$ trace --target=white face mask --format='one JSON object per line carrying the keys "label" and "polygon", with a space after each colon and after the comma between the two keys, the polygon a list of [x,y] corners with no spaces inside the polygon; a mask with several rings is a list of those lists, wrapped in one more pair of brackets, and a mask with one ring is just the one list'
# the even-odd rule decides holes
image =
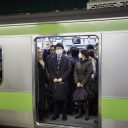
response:
{"label": "white face mask", "polygon": [[62,55],[63,51],[62,49],[58,49],[57,51],[56,49],[56,54],[58,55]]}
{"label": "white face mask", "polygon": [[80,52],[78,55],[80,59],[84,57],[83,56]]}

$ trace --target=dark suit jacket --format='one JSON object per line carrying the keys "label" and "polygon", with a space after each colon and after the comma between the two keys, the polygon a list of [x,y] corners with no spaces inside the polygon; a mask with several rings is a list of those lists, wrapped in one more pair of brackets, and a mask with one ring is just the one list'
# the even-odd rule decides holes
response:
{"label": "dark suit jacket", "polygon": [[[50,76],[53,84],[52,84],[53,86],[52,91],[53,89],[52,93],[53,91],[53,99],[54,97],[54,96],[60,100],[64,100],[66,97],[68,93],[69,87],[68,83],[69,79],[69,77],[71,69],[71,63],[69,58],[63,55],[62,55],[59,66],[59,70],[57,68],[57,56],[56,56],[52,58],[51,58],[50,62],[49,69]],[[63,83],[59,84],[57,84],[53,83],[53,80],[56,78],[61,78],[63,79]],[[57,75],[57,70],[58,70],[58,74]],[[56,93],[56,97],[55,95]]]}

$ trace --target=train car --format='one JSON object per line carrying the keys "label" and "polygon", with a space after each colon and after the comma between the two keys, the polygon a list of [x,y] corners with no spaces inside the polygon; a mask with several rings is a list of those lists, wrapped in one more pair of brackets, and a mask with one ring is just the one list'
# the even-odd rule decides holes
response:
{"label": "train car", "polygon": [[[79,127],[90,128],[94,127],[103,128],[128,128],[128,110],[127,112],[128,104],[128,92],[127,94],[128,86],[127,87],[128,80],[128,76],[127,74],[128,70],[127,65],[128,61],[127,57],[128,51],[128,42],[127,44],[128,36],[128,16],[124,17],[117,17],[107,18],[72,20],[64,21],[42,22],[29,23],[7,24],[2,24],[0,27],[0,67],[1,74],[0,83],[0,123],[1,127],[5,125],[19,127],[33,128],[42,127]],[[49,37],[73,37],[76,36],[82,38],[86,37],[89,43],[99,43],[99,87],[98,94],[99,92],[98,100],[99,98],[98,111],[98,125],[88,125],[89,121],[81,122],[84,124],[75,126],[71,123],[70,124],[64,123],[59,123],[59,121],[55,123],[47,122],[38,122],[38,117],[36,105],[36,91],[37,86],[36,69],[36,54],[38,39]],[[67,46],[67,50],[69,45],[63,42]],[[79,48],[81,48],[81,45],[77,44]],[[94,38],[91,41],[90,37]]]}

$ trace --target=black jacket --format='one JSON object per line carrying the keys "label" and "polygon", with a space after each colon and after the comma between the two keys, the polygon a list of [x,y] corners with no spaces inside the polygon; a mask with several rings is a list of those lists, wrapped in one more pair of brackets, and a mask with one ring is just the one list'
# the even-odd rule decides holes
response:
{"label": "black jacket", "polygon": [[[69,77],[71,70],[71,63],[69,58],[63,55],[62,55],[59,66],[59,71],[57,68],[58,64],[57,63],[57,56],[56,56],[52,58],[51,58],[49,67],[49,71],[52,82],[52,83],[53,89],[52,87],[53,97],[59,98],[57,99],[61,100],[64,100],[66,97],[68,93],[69,87],[68,80],[69,82]],[[61,78],[63,79],[63,83],[59,85],[59,84],[54,83],[53,80],[56,78]],[[58,74],[57,72],[58,70]]]}

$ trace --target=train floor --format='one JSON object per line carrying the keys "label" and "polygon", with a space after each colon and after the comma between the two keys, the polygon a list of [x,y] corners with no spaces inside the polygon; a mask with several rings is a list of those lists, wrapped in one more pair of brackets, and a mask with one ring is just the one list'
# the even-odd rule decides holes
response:
{"label": "train floor", "polygon": [[[51,119],[52,116],[49,116],[49,118],[46,118],[45,121],[40,121],[40,126],[35,127],[38,128],[74,128],[72,127],[81,128],[98,128],[98,124],[94,122],[96,121],[94,120],[97,120],[97,117],[95,116],[90,116],[90,118],[87,122],[84,117],[84,116],[78,119],[74,119],[74,116],[70,115],[68,115],[68,119],[66,121],[62,121],[61,117],[62,119],[61,115],[57,120],[53,121]],[[18,127],[6,126],[0,125],[0,128],[24,128],[22,127]],[[45,125],[44,127],[44,123],[49,124],[51,125]],[[59,126],[60,124],[61,126],[61,127]],[[57,126],[54,126],[55,125]]]}
{"label": "train floor", "polygon": [[[44,120],[39,122],[42,123],[40,124],[44,123],[56,125],[62,125],[66,126],[68,128],[69,127],[70,128],[72,125],[72,127],[87,128],[98,128],[98,124],[95,122],[97,119],[97,117],[95,116],[90,116],[90,119],[88,121],[84,119],[86,118],[83,116],[81,118],[77,119],[74,118],[74,115],[68,115],[67,119],[68,118],[65,122],[64,120],[63,122],[62,117],[60,114],[60,117],[56,120],[52,121],[54,120],[51,120],[51,117],[53,116],[50,116]],[[51,127],[46,127],[49,128],[54,128],[54,126],[49,126]],[[56,128],[57,128],[57,126],[55,126]],[[42,128],[44,128],[43,126]],[[63,128],[62,126],[61,128]],[[58,127],[59,128],[59,126]]]}

